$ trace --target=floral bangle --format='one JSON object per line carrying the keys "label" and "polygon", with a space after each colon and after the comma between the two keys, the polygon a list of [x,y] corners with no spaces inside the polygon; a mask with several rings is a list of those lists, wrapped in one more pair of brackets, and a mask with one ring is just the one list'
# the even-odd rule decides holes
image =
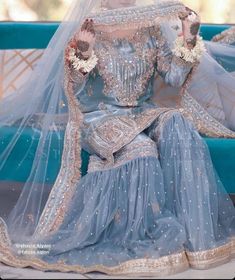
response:
{"label": "floral bangle", "polygon": [[181,37],[178,37],[175,41],[174,49],[172,51],[175,56],[179,57],[184,60],[188,62],[195,63],[199,61],[203,54],[206,50],[205,45],[202,38],[203,37],[197,36],[197,42],[194,48],[192,49],[191,50],[184,46],[184,39],[181,35]]}
{"label": "floral bangle", "polygon": [[97,64],[98,60],[97,56],[95,54],[93,50],[92,53],[90,57],[86,60],[81,59],[78,57],[77,57],[75,49],[71,48],[70,52],[69,53],[69,60],[72,64],[75,70],[80,70],[82,69],[83,71],[88,73],[94,69]]}

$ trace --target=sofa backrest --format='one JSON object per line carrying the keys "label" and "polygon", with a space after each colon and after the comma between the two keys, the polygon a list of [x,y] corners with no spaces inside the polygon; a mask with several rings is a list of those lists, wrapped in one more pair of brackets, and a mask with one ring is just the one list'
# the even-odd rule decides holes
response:
{"label": "sofa backrest", "polygon": [[[33,23],[29,22],[0,22],[0,49],[41,49],[45,48],[53,35],[59,26],[59,22],[37,22]],[[210,40],[215,35],[223,31],[229,27],[229,25],[202,24],[201,29],[201,33],[202,37],[206,40]]]}
{"label": "sofa backrest", "polygon": [[[59,22],[44,23],[38,22],[33,23],[25,22],[1,22],[0,27],[0,99],[11,94],[21,87],[29,78],[32,71],[36,65],[44,50],[47,46],[54,33],[55,33],[59,25]],[[210,40],[215,35],[230,27],[227,25],[206,25],[202,25],[201,30],[201,34],[204,39]]]}
{"label": "sofa backrest", "polygon": [[[42,55],[50,40],[58,28],[60,23],[58,22],[0,22],[0,95],[0,99],[5,96],[9,95],[14,92],[24,84],[29,78],[32,71],[37,64],[38,61]],[[201,36],[206,40],[211,40],[216,35],[229,28],[231,25],[202,24],[200,32]]]}

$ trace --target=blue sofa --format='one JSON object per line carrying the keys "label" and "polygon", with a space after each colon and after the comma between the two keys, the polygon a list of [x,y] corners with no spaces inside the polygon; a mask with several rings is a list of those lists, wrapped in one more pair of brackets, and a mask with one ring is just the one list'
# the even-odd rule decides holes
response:
{"label": "blue sofa", "polygon": [[[29,23],[3,22],[0,25],[0,49],[30,49],[34,48],[42,49],[46,47],[50,39],[58,27],[59,23]],[[37,146],[39,135],[32,140],[31,135],[31,131],[28,127],[18,142],[19,144],[13,153],[11,158],[9,158],[5,169],[0,171],[0,182],[24,182],[28,176],[32,162],[33,154]],[[205,138],[210,150],[213,162],[216,170],[227,190],[231,194],[235,194],[235,139],[219,139]],[[207,25],[209,24],[201,26],[201,34],[205,39],[210,40],[215,35],[230,27],[227,25]],[[60,159],[51,152],[50,161],[47,177],[48,177],[48,183],[53,183],[59,170],[60,163]],[[15,128],[2,127],[0,130],[0,153],[2,152],[15,132]],[[87,153],[83,151],[82,156],[83,161],[82,170],[83,175],[86,174],[89,157]],[[31,146],[31,151],[19,167],[17,158],[22,158],[22,156],[27,149],[30,144]],[[63,134],[60,141],[63,142]]]}

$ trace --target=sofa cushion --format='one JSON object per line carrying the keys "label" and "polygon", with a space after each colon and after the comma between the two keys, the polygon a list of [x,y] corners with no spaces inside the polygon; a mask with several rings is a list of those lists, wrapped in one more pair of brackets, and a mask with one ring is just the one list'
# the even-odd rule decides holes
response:
{"label": "sofa cushion", "polygon": [[[31,128],[25,128],[18,140],[10,156],[7,160],[6,164],[4,164],[4,168],[0,170],[0,181],[11,181],[24,182],[29,175],[34,157],[38,144],[40,134],[36,132]],[[47,172],[47,183],[50,184],[55,181],[58,172],[60,167],[61,159],[61,154],[60,149],[63,145],[64,137],[64,131],[61,131],[58,139],[58,130],[56,133],[52,132],[51,142],[51,146],[49,158],[49,162]],[[0,154],[5,150],[17,130],[15,127],[2,127],[0,130]],[[87,171],[89,156],[89,154],[82,150],[82,175],[85,175]],[[45,165],[47,164],[45,161]]]}
{"label": "sofa cushion", "polygon": [[[13,151],[4,168],[0,172],[0,181],[11,181],[24,182],[27,178],[31,169],[32,163],[39,139],[39,133],[35,134],[31,128],[27,128],[19,139],[16,146]],[[235,193],[235,174],[234,170],[235,162],[235,139],[221,139],[205,138],[209,148],[215,168],[223,183],[229,193]],[[49,185],[54,182],[59,171],[61,159],[61,154],[58,153],[58,147],[63,145],[63,132],[61,132],[61,136],[59,142],[58,142],[56,134],[52,135],[51,148],[47,173],[47,181]],[[5,127],[0,129],[0,154],[6,147],[16,131],[16,128],[10,127]],[[89,159],[89,154],[82,150],[82,175],[86,175]],[[31,137],[33,133],[34,137]]]}

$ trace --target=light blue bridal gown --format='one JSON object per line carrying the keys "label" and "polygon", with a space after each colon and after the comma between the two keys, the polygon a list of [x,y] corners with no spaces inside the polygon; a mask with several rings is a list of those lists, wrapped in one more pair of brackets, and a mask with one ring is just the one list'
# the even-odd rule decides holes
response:
{"label": "light blue bridal gown", "polygon": [[51,264],[60,263],[72,271],[79,270],[78,266],[90,268],[112,274],[147,272],[160,267],[166,274],[179,271],[190,265],[197,268],[207,268],[229,260],[231,256],[233,243],[235,215],[234,207],[215,172],[207,146],[192,124],[176,109],[159,108],[150,101],[153,91],[153,83],[156,76],[161,75],[167,83],[175,87],[182,86],[193,65],[172,55],[169,47],[159,26],[139,30],[133,38],[109,40],[104,33],[98,33],[95,52],[99,59],[96,69],[86,77],[85,87],[77,95],[85,117],[82,138],[83,148],[91,154],[88,174],[80,180],[66,216],[58,231],[44,241],[53,245],[49,255],[44,256],[43,260]]}
{"label": "light blue bridal gown", "polygon": [[34,266],[48,270],[70,271],[81,272],[98,271],[110,274],[147,274],[161,275],[182,271],[190,265],[199,269],[211,267],[230,260],[234,249],[235,211],[232,203],[215,172],[207,146],[191,122],[182,116],[180,109],[161,108],[151,102],[154,81],[159,74],[166,83],[181,88],[194,65],[174,56],[160,26],[141,28],[132,38],[110,40],[104,32],[97,32],[96,44],[94,50],[99,60],[95,69],[83,79],[76,77],[77,95],[84,118],[84,125],[82,131],[82,147],[91,154],[88,173],[77,184],[76,189],[64,219],[58,230],[46,238],[41,237],[40,242],[51,245],[50,251],[41,257],[42,263]]}

